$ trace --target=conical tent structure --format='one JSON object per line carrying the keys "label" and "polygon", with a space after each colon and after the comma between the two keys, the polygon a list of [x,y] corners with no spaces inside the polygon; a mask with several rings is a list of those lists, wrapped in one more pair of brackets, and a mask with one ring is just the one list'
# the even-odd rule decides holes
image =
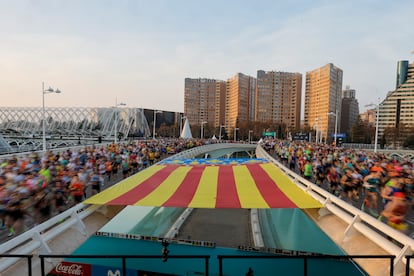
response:
{"label": "conical tent structure", "polygon": [[180,138],[189,139],[193,138],[192,135],[189,123],[187,118],[186,118],[182,132],[180,136]]}

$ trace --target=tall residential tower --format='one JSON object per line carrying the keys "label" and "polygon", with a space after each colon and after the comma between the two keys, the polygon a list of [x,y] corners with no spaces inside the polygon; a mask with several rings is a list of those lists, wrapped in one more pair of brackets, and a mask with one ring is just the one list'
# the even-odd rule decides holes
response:
{"label": "tall residential tower", "polygon": [[299,73],[280,72],[259,70],[257,73],[257,83],[255,115],[255,121],[268,122],[271,124],[277,124],[284,125],[289,129],[300,129],[300,123],[301,105],[302,75]]}
{"label": "tall residential tower", "polygon": [[351,129],[354,125],[358,123],[359,117],[359,106],[358,101],[355,96],[356,96],[356,91],[348,86],[347,85],[345,90],[343,90],[342,96],[341,113],[340,127],[338,127],[338,132],[340,128],[340,132],[350,134]]}
{"label": "tall residential tower", "polygon": [[215,127],[219,126],[220,122],[224,122],[224,108],[225,104],[221,101],[225,100],[226,91],[225,86],[225,82],[220,80],[201,78],[196,79],[186,78],[185,81],[184,106],[184,113],[189,121],[190,125],[201,125],[202,122],[206,122]]}
{"label": "tall residential tower", "polygon": [[253,121],[255,112],[254,110],[255,102],[256,79],[255,78],[241,73],[237,73],[234,77],[227,80],[226,87],[226,95],[225,118],[225,126],[227,133],[232,133],[237,128],[239,123]]}
{"label": "tall residential tower", "polygon": [[408,61],[398,61],[397,67],[396,90],[389,92],[384,101],[380,104],[379,119],[379,137],[381,137],[384,132],[385,128],[389,127],[398,129],[402,129],[404,127],[414,125],[414,63],[409,64]]}
{"label": "tall residential tower", "polygon": [[316,136],[318,141],[332,140],[331,136],[334,132],[335,128],[335,116],[328,115],[331,113],[339,115],[338,122],[340,122],[340,116],[342,93],[342,82],[343,74],[342,70],[330,63],[322,67],[306,73],[305,103],[304,112],[304,120],[305,126],[309,127],[315,130],[317,135]]}

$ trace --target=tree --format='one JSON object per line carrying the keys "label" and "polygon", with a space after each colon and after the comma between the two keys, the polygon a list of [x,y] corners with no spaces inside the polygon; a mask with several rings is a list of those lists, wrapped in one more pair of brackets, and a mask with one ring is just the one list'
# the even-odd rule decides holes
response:
{"label": "tree", "polygon": [[388,141],[392,141],[392,145],[395,147],[399,147],[399,146],[404,144],[404,142],[407,138],[412,132],[413,128],[412,127],[410,128],[408,127],[404,124],[399,124],[398,128],[394,126],[389,126],[384,129],[384,135],[386,140]]}
{"label": "tree", "polygon": [[351,141],[349,142],[356,143],[360,143],[369,144],[373,141],[371,133],[372,133],[372,128],[368,123],[364,122],[360,119],[351,129]]}
{"label": "tree", "polygon": [[410,149],[414,149],[414,135],[409,135],[405,140],[403,144],[403,146]]}

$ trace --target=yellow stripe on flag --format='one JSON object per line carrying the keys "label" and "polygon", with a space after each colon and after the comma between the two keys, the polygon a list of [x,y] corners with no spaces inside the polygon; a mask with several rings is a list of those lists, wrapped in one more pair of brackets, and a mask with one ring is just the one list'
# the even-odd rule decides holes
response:
{"label": "yellow stripe on flag", "polygon": [[323,207],[321,203],[309,195],[304,191],[297,186],[293,181],[278,168],[274,164],[270,163],[260,165],[266,172],[270,178],[274,181],[282,192],[300,208],[319,208]]}
{"label": "yellow stripe on flag", "polygon": [[219,169],[219,166],[207,166],[204,170],[200,180],[195,194],[193,198],[188,207],[191,208],[215,208],[216,203],[217,185]]}
{"label": "yellow stripe on flag", "polygon": [[134,204],[138,206],[161,206],[172,196],[183,181],[187,174],[191,170],[192,166],[177,166],[177,168],[153,191],[145,197]]}
{"label": "yellow stripe on flag", "polygon": [[138,173],[137,174],[119,182],[116,185],[112,186],[96,195],[91,197],[83,202],[85,204],[97,204],[102,205],[126,193],[140,184],[165,167],[164,165],[156,165],[148,168]]}
{"label": "yellow stripe on flag", "polygon": [[269,208],[268,204],[265,201],[257,188],[256,184],[249,171],[247,167],[243,165],[239,166],[233,166],[234,177],[240,202],[242,208]]}

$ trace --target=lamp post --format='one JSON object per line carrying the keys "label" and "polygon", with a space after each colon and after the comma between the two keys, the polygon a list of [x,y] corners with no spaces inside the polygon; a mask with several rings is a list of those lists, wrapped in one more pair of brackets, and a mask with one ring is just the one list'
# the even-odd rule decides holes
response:
{"label": "lamp post", "polygon": [[154,114],[153,127],[153,140],[155,140],[155,135],[156,119],[156,114],[158,113],[162,113],[162,111],[158,110],[154,110]]}
{"label": "lamp post", "polygon": [[376,115],[376,125],[374,145],[374,153],[377,153],[377,146],[378,138],[379,120],[379,112],[380,104],[380,100],[378,97],[378,103],[377,105],[373,104],[369,104],[365,106],[368,107],[375,107],[377,108]]}
{"label": "lamp post", "polygon": [[318,143],[319,135],[319,129],[318,124],[319,118],[316,118],[315,121],[316,121],[315,128],[316,129],[315,134],[315,142]]}
{"label": "lamp post", "polygon": [[207,121],[202,121],[201,124],[201,128],[200,133],[201,131],[200,135],[200,139],[203,139],[204,134],[203,130],[204,132],[204,128],[203,127],[205,123],[206,125]]}
{"label": "lamp post", "polygon": [[221,141],[222,135],[222,128],[226,127],[224,125],[220,125],[219,136],[219,141]]}
{"label": "lamp post", "polygon": [[251,134],[253,131],[254,130],[249,130],[248,133],[248,141],[249,145],[251,141]]}
{"label": "lamp post", "polygon": [[234,131],[234,139],[235,143],[237,140],[236,133],[237,135],[237,130],[239,130],[239,128],[235,128]]}
{"label": "lamp post", "polygon": [[117,144],[117,133],[118,117],[118,107],[121,106],[126,106],[126,104],[121,102],[121,103],[118,104],[116,98],[115,111],[115,118],[114,135],[114,143]]}
{"label": "lamp post", "polygon": [[44,82],[42,82],[42,127],[43,133],[42,137],[43,143],[43,152],[46,152],[47,147],[46,144],[46,134],[45,115],[45,103],[44,96],[45,94],[56,93],[58,94],[62,92],[58,89],[54,90],[53,88],[49,87],[49,88],[45,90],[44,87]]}
{"label": "lamp post", "polygon": [[337,134],[338,118],[338,111],[337,109],[335,113],[333,112],[329,112],[328,115],[336,116],[335,117],[335,125],[334,140],[335,148],[337,145]]}

